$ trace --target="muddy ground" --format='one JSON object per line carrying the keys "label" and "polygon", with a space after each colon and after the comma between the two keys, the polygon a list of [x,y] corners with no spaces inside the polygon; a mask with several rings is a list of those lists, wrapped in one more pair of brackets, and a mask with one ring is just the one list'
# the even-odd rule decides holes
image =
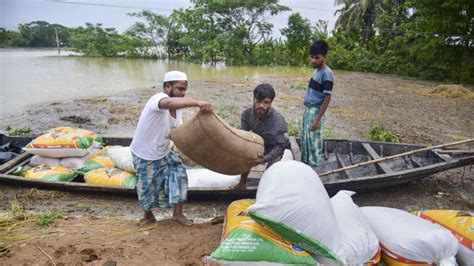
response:
{"label": "muddy ground", "polygon": [[[24,229],[24,240],[14,239],[16,232],[0,232],[0,254],[8,245],[8,254],[0,258],[1,265],[31,264],[47,265],[52,259],[57,264],[121,264],[150,264],[162,262],[172,265],[184,265],[201,264],[203,258],[218,246],[223,224],[211,224],[211,219],[224,215],[226,207],[232,200],[224,198],[191,199],[185,207],[185,212],[199,224],[188,229],[169,220],[170,212],[166,210],[155,210],[156,214],[161,220],[157,225],[149,228],[141,228],[134,225],[141,214],[134,196],[91,195],[31,189],[0,185],[0,212],[7,212],[12,202],[17,202],[27,211],[39,213],[56,208],[64,212],[63,218],[57,219],[50,228],[44,229],[33,226]],[[396,133],[403,143],[436,144],[474,137],[474,100],[427,96],[427,92],[440,83],[384,75],[342,72],[337,73],[333,99],[328,112],[325,136],[335,138],[368,139],[368,129],[374,123]],[[141,109],[149,97],[162,89],[160,85],[154,88],[145,88],[107,97],[93,98],[50,103],[34,106],[22,113],[5,115],[0,118],[1,129],[30,127],[34,135],[55,126],[76,126],[96,131],[107,136],[132,136]],[[271,83],[278,92],[274,105],[286,118],[290,126],[290,133],[298,133],[303,108],[302,99],[307,77],[287,77],[265,76],[250,80],[221,80],[191,81],[187,96],[212,102],[218,114],[234,126],[238,126],[240,112],[251,103],[253,87],[262,82]],[[407,210],[440,208],[474,210],[474,166],[447,171],[410,183],[386,189],[360,193],[353,198],[361,206],[373,205],[394,207]],[[196,110],[189,109],[184,112],[185,119],[191,117]]]}

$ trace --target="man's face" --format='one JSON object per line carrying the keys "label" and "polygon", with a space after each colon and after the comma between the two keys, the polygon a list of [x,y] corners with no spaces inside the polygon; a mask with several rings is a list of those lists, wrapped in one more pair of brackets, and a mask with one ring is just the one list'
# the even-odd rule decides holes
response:
{"label": "man's face", "polygon": [[313,68],[319,68],[323,66],[325,62],[326,56],[325,56],[321,54],[318,54],[314,55],[310,55],[310,61]]}
{"label": "man's face", "polygon": [[186,93],[187,89],[188,82],[186,81],[178,81],[173,84],[174,85],[169,84],[167,85],[166,90],[166,91],[170,97],[184,97]]}
{"label": "man's face", "polygon": [[272,104],[272,100],[269,98],[264,98],[264,99],[259,101],[258,99],[254,97],[253,99],[253,103],[254,109],[258,117],[264,117],[268,112]]}

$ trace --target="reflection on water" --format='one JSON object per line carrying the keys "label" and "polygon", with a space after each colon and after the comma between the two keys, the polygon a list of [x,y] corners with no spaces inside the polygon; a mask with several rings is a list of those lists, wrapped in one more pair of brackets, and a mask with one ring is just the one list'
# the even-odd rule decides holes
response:
{"label": "reflection on water", "polygon": [[57,56],[57,49],[0,49],[0,97],[1,105],[0,110],[2,114],[21,111],[29,105],[43,102],[58,101],[83,97],[105,96],[132,89],[139,89],[161,84],[164,73],[170,70],[180,70],[186,72],[191,80],[228,79],[230,83],[241,78],[242,82],[255,81],[272,76],[298,76],[309,77],[312,70],[308,68],[292,67],[254,67],[250,66],[240,67],[210,66],[178,61],[163,61],[139,59],[109,58],[91,58],[66,56],[72,52],[62,52],[61,56]]}

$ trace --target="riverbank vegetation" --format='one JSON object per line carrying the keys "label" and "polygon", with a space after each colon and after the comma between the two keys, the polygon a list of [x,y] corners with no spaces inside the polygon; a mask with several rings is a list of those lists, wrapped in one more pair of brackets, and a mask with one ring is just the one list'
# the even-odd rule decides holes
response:
{"label": "riverbank vegetation", "polygon": [[326,39],[331,45],[328,64],[335,69],[392,74],[463,83],[474,83],[474,22],[474,4],[468,0],[451,1],[435,0],[420,1],[408,0],[335,0],[342,7],[335,12],[338,16],[335,29],[328,33],[328,22],[320,20],[313,25],[298,13],[291,13],[286,27],[280,29],[281,37],[276,38],[272,36],[273,25],[269,19],[284,12],[292,12],[289,7],[279,4],[278,0],[221,1],[217,0],[191,0],[193,6],[186,9],[176,9],[168,17],[148,10],[128,14],[137,21],[121,34],[114,28],[107,28],[100,24],[87,23],[82,27],[71,28],[42,21],[20,24],[17,31],[0,29],[0,47],[56,47],[56,31],[61,45],[88,56],[177,59],[209,64],[224,63],[228,65],[307,65],[307,52],[311,42],[317,39]]}

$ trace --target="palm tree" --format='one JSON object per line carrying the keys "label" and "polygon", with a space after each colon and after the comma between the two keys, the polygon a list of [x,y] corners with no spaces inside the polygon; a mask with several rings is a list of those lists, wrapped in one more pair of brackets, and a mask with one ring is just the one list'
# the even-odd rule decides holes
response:
{"label": "palm tree", "polygon": [[335,15],[340,14],[336,21],[336,28],[339,27],[345,28],[347,30],[352,29],[361,30],[363,39],[363,42],[367,44],[371,39],[373,34],[374,28],[374,22],[378,5],[380,5],[382,1],[380,0],[335,0],[335,5],[345,4],[341,9],[336,10]]}

